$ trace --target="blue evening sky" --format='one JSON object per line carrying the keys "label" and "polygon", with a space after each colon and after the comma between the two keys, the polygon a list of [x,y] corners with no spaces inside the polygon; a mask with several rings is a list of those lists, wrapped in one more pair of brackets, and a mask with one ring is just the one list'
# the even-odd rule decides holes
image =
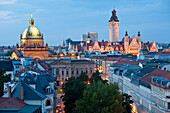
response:
{"label": "blue evening sky", "polygon": [[36,27],[44,34],[45,43],[47,43],[50,45],[57,45],[62,44],[62,41],[69,37],[74,40],[81,40],[81,34],[88,32],[98,32],[99,36],[99,40],[109,40],[109,32],[108,21],[111,15],[111,11],[112,11],[114,7],[117,11],[117,15],[120,21],[120,35],[119,40],[122,40],[126,30],[130,36],[136,35],[139,30],[141,33],[142,39],[144,42],[156,40],[154,41],[159,42],[170,42],[170,6],[170,0],[0,0],[0,45],[14,45],[20,42],[20,34],[25,30],[28,25],[28,23],[32,12]]}

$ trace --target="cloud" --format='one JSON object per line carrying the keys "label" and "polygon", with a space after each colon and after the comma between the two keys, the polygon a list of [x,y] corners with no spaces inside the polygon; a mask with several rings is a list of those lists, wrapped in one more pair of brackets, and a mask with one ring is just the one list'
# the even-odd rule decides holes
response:
{"label": "cloud", "polygon": [[13,4],[18,0],[0,0],[0,5],[3,4]]}
{"label": "cloud", "polygon": [[14,17],[16,16],[12,15],[15,13],[11,11],[0,11],[0,19],[4,19],[4,20],[13,18]]}
{"label": "cloud", "polygon": [[36,12],[41,12],[45,11],[45,9],[36,9]]}

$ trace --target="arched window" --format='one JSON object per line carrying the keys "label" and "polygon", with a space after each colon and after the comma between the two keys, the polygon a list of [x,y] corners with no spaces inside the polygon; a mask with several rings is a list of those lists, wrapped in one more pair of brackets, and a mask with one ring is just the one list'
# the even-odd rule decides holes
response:
{"label": "arched window", "polygon": [[88,69],[86,69],[86,75],[88,73]]}
{"label": "arched window", "polygon": [[50,106],[51,104],[50,100],[47,100],[46,102],[46,106]]}
{"label": "arched window", "polygon": [[51,93],[51,87],[49,85],[47,88],[46,86],[46,91],[47,93]]}
{"label": "arched window", "polygon": [[77,69],[77,74],[79,74],[78,70]]}
{"label": "arched window", "polygon": [[59,69],[57,67],[56,71],[56,75],[59,75]]}

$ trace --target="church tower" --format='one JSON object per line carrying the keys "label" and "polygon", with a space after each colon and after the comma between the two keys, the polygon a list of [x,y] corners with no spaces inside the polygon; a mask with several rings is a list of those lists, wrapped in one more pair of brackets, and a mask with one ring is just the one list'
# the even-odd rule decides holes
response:
{"label": "church tower", "polygon": [[125,53],[128,53],[129,45],[129,37],[127,31],[126,32],[124,39],[124,45]]}
{"label": "church tower", "polygon": [[113,9],[111,19],[110,17],[109,24],[109,42],[118,42],[119,40],[119,21],[117,15],[116,17],[116,13],[115,9]]}
{"label": "church tower", "polygon": [[139,46],[139,52],[141,49],[141,37],[140,32],[138,32],[137,39]]}

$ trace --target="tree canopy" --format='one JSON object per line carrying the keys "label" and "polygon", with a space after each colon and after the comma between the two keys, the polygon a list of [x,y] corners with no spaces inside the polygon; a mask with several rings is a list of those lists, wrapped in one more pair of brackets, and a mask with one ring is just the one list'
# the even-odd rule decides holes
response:
{"label": "tree canopy", "polygon": [[3,96],[4,92],[3,94],[4,84],[4,82],[9,82],[10,80],[10,75],[4,75],[5,71],[4,70],[0,68],[0,97]]}
{"label": "tree canopy", "polygon": [[[97,71],[92,74],[91,79],[90,77],[89,79],[87,74],[83,72],[80,76],[76,78],[74,77],[69,78],[64,85],[64,86],[63,90],[65,94],[63,97],[63,99],[65,107],[65,112],[68,113],[131,113],[131,108],[130,104],[134,102],[129,98],[132,97],[126,94],[121,94],[119,91],[119,87],[117,83],[112,84],[108,84],[107,81],[103,80],[101,77],[99,72]],[[87,83],[90,81],[90,84]]]}
{"label": "tree canopy", "polygon": [[101,81],[96,82],[98,83],[94,83],[90,86],[87,86],[83,93],[83,98],[79,100],[76,101],[76,110],[80,113],[123,113],[125,109],[124,108],[121,101],[122,99],[122,95],[118,92],[119,88],[117,84],[105,84]]}
{"label": "tree canopy", "polygon": [[64,90],[63,90],[65,94],[63,97],[63,99],[65,107],[64,109],[66,113],[72,113],[74,108],[75,108],[75,104],[76,100],[80,100],[78,99],[82,98],[82,96],[83,92],[86,87],[87,86],[83,83],[85,82],[79,81],[81,80],[74,77],[70,77],[72,78],[69,78],[67,82],[65,83]]}

